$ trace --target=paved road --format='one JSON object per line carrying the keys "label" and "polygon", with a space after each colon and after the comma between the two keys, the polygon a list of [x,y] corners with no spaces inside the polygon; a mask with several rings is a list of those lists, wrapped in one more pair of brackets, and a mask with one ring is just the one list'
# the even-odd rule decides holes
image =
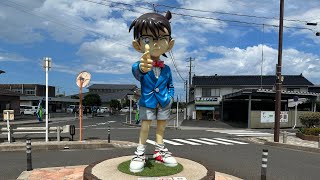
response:
{"label": "paved road", "polygon": [[[168,140],[167,146],[172,153],[176,156],[187,158],[201,163],[215,170],[231,174],[242,178],[251,180],[260,179],[261,153],[263,148],[267,148],[269,151],[268,168],[267,172],[268,176],[268,180],[277,180],[275,179],[291,180],[297,179],[310,180],[319,179],[318,173],[320,170],[320,158],[319,154],[265,146],[257,144],[249,143],[235,139],[236,135],[232,134],[210,131],[193,129],[192,130],[181,130],[167,129],[165,133],[165,139]],[[88,164],[98,160],[127,155],[131,155],[135,149],[103,149],[97,150],[63,151],[33,152],[33,168],[73,165],[79,165]],[[117,140],[124,140],[138,142],[138,137],[139,129],[134,127],[126,127],[120,123],[125,120],[125,116],[112,116],[108,117],[89,119],[84,120],[84,138],[95,138],[106,139],[107,135],[107,124],[102,124],[109,121],[111,128],[111,138]],[[26,167],[26,156],[24,152],[1,152],[0,155],[1,164],[0,162],[1,175],[0,179],[15,179]],[[155,129],[151,127],[148,144],[147,153],[152,153],[154,148],[152,144],[155,138]],[[77,125],[78,121],[71,120],[64,122],[53,122],[57,125],[62,125],[68,123],[73,123]],[[179,145],[173,143],[179,143]]]}

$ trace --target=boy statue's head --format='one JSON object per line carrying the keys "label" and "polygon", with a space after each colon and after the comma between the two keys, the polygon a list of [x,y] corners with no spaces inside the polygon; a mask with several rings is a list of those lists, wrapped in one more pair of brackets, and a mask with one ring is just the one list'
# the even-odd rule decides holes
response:
{"label": "boy statue's head", "polygon": [[136,19],[132,22],[129,28],[129,33],[133,27],[134,31],[134,39],[132,43],[133,47],[139,52],[144,53],[145,51],[145,44],[149,44],[151,57],[160,57],[162,54],[166,57],[165,53],[169,51],[173,48],[174,43],[174,39],[171,38],[171,28],[169,20],[170,20],[172,16],[170,11],[167,11],[166,15],[164,16],[160,14],[154,13],[147,13],[142,15]]}

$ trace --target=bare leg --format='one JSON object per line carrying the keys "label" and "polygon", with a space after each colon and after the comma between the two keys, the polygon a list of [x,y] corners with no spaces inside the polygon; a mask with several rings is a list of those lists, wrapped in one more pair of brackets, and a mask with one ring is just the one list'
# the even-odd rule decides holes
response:
{"label": "bare leg", "polygon": [[157,120],[157,124],[156,135],[156,143],[159,144],[163,144],[163,140],[164,132],[166,125],[167,121],[165,120]]}
{"label": "bare leg", "polygon": [[141,127],[140,131],[139,144],[145,145],[146,143],[146,141],[148,137],[149,129],[151,124],[151,120],[142,120]]}

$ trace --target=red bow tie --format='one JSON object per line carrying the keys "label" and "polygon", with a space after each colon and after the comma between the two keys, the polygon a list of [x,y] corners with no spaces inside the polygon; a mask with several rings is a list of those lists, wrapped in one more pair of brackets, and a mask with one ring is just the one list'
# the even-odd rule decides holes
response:
{"label": "red bow tie", "polygon": [[163,61],[157,60],[159,61],[153,61],[153,67],[158,67],[163,68],[164,66],[164,61]]}

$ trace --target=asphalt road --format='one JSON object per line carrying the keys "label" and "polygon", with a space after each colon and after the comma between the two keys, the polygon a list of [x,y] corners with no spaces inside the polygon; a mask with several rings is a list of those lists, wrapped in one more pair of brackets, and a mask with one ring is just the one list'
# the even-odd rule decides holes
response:
{"label": "asphalt road", "polygon": [[[269,152],[267,175],[267,180],[314,180],[319,179],[320,163],[320,158],[319,154],[278,148],[251,143],[247,144],[240,144],[232,143],[228,145],[225,144],[215,143],[217,145],[197,143],[201,145],[192,145],[180,142],[183,145],[177,145],[167,144],[168,149],[176,156],[190,159],[199,162],[204,165],[218,171],[234,175],[244,179],[254,180],[260,178],[262,149],[267,148]],[[33,168],[75,165],[84,165],[104,159],[127,155],[132,155],[135,149],[132,148],[128,149],[105,149],[66,151],[33,152],[32,156]],[[105,117],[85,119],[83,123],[83,130],[84,138],[93,138],[106,139],[107,135],[108,121],[111,128],[111,139],[138,142],[139,128],[123,126],[121,122],[125,121],[125,116],[111,116]],[[23,152],[0,152],[0,168],[1,174],[0,179],[16,179],[22,171],[26,169],[26,154]],[[239,141],[232,135],[202,130],[197,130],[195,127],[194,130],[183,130],[167,129],[165,133],[165,139],[177,142],[176,139],[185,140],[191,139],[204,140],[199,138],[207,138],[211,139],[216,138]],[[71,119],[68,121],[52,122],[52,125],[75,124],[78,128],[78,120]],[[149,135],[150,140],[155,140],[155,129],[151,128]],[[148,144],[147,153],[152,153],[154,149],[153,145]]]}

